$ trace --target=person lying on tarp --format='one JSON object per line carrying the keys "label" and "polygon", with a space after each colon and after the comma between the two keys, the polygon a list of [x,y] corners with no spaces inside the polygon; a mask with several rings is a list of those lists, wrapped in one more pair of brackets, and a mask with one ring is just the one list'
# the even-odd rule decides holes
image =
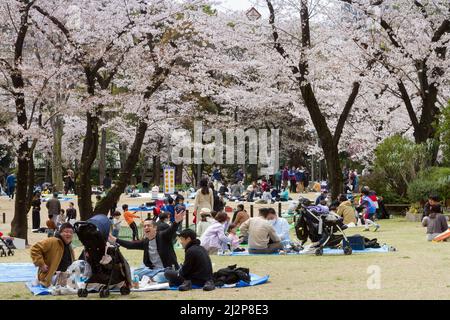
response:
{"label": "person lying on tarp", "polygon": [[54,237],[47,238],[38,242],[31,247],[30,254],[34,265],[38,267],[38,273],[37,277],[40,284],[46,287],[56,284],[57,277],[56,274],[59,271],[64,273],[74,260],[74,253],[71,245],[74,232],[73,226],[69,223],[63,223]]}
{"label": "person lying on tarp", "polygon": [[144,250],[143,261],[143,266],[140,268],[135,270],[133,274],[138,275],[140,280],[145,275],[153,279],[153,281],[160,283],[167,282],[163,272],[165,268],[172,268],[179,269],[176,255],[173,246],[173,240],[176,236],[176,232],[185,215],[185,211],[180,212],[175,212],[175,221],[169,228],[159,231],[157,230],[158,226],[156,221],[152,219],[146,219],[144,222],[144,239],[132,242],[119,239],[110,235],[109,238],[109,242],[118,244],[128,249]]}

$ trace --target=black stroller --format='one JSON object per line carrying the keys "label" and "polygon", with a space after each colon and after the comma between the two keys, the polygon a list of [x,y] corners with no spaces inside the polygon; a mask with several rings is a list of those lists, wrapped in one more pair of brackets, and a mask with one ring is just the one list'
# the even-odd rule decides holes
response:
{"label": "black stroller", "polygon": [[[345,234],[343,230],[347,229],[347,226],[343,224],[343,219],[340,217],[326,210],[324,210],[320,207],[310,206],[310,201],[306,199],[302,200],[297,208],[297,214],[295,228],[297,238],[301,241],[301,245],[303,246],[309,238],[313,243],[313,248],[315,248],[315,254],[319,256],[323,254],[323,247],[335,248],[340,246],[344,239],[348,242]],[[345,246],[343,249],[345,255],[352,255],[352,248],[349,246]],[[338,232],[341,234],[336,234]]]}
{"label": "black stroller", "polygon": [[[86,282],[86,288],[78,290],[78,297],[88,297],[88,291],[87,287],[89,283],[96,283],[103,284],[99,292],[101,298],[109,296],[109,292],[110,286],[123,283],[120,290],[121,295],[129,295],[131,286],[131,273],[128,263],[120,252],[118,245],[111,245],[107,243],[108,236],[110,231],[110,221],[106,215],[100,214],[91,218],[85,222],[76,222],[74,227],[79,239],[84,246],[84,249],[79,260],[85,260],[90,264],[92,271],[92,275]],[[105,259],[109,255],[111,259]]]}
{"label": "black stroller", "polygon": [[14,250],[15,248],[11,240],[9,239],[6,240],[2,238],[1,234],[0,236],[0,257],[7,256],[13,256],[14,254],[13,248]]}

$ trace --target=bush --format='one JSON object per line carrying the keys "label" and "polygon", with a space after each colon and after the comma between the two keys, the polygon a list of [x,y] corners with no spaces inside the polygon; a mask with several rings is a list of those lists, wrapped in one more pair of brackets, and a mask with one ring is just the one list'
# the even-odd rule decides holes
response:
{"label": "bush", "polygon": [[360,186],[368,186],[370,189],[375,191],[378,195],[383,197],[385,203],[390,204],[399,204],[408,203],[408,201],[404,196],[398,195],[391,185],[385,174],[380,170],[375,170],[372,174],[360,178]]}
{"label": "bush", "polygon": [[450,199],[450,168],[446,167],[432,167],[419,173],[419,177],[409,184],[408,189],[408,198],[412,201],[427,201],[429,194],[437,194],[443,200]]}
{"label": "bush", "polygon": [[375,170],[384,175],[392,189],[396,193],[401,196],[405,196],[407,192],[407,187],[410,182],[417,178],[418,173],[426,167],[429,159],[429,154],[425,145],[415,143],[399,135],[395,135],[386,139],[376,148],[375,152],[376,158],[374,162],[375,166]]}

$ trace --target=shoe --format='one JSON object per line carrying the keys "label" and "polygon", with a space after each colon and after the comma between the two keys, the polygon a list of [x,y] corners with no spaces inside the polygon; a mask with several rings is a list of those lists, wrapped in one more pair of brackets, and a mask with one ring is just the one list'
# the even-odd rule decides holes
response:
{"label": "shoe", "polygon": [[380,225],[376,225],[376,228],[375,226],[374,232],[376,232],[380,227]]}
{"label": "shoe", "polygon": [[211,291],[215,290],[215,285],[213,281],[211,280],[210,280],[206,282],[203,288],[204,291]]}
{"label": "shoe", "polygon": [[189,280],[185,280],[182,285],[181,284],[178,288],[179,291],[188,291],[192,289],[192,282]]}

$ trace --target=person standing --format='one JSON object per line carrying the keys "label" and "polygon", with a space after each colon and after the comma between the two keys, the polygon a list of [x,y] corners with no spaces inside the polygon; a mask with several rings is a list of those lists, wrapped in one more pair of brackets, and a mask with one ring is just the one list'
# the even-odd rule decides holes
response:
{"label": "person standing", "polygon": [[72,202],[69,203],[69,207],[66,211],[67,221],[70,222],[72,220],[76,220],[77,212],[75,208],[74,207],[74,203]]}
{"label": "person standing", "polygon": [[281,187],[282,175],[282,168],[281,168],[275,173],[274,177],[275,183],[275,189],[279,191],[280,191]]}
{"label": "person standing", "polygon": [[[200,209],[205,208],[209,209],[212,211],[214,207],[214,195],[212,190],[208,186],[208,178],[204,178],[200,180],[200,188],[197,192],[195,198],[194,208],[193,209],[196,216],[200,213]],[[197,221],[197,219],[195,219],[195,224]]]}
{"label": "person standing", "polygon": [[133,214],[132,212],[128,211],[128,205],[126,204],[125,203],[122,207],[124,214],[124,218],[127,223],[131,229],[132,231],[132,239],[133,241],[137,241],[139,237],[138,234],[138,229],[136,224],[134,221],[135,218],[140,218],[140,217]]}
{"label": "person standing", "polygon": [[40,213],[41,207],[40,209],[41,203],[41,196],[39,192],[35,192],[31,203],[32,207],[32,229],[35,230],[39,229],[40,227]]}
{"label": "person standing", "polygon": [[238,182],[243,181],[244,179],[244,174],[242,168],[240,168],[235,174],[235,181]]}
{"label": "person standing", "polygon": [[9,175],[6,180],[7,188],[7,193],[8,195],[11,200],[14,199],[14,195],[16,184],[16,177],[13,173]]}
{"label": "person standing", "polygon": [[59,215],[61,211],[61,205],[59,200],[58,199],[58,193],[54,192],[56,193],[53,193],[53,198],[49,199],[46,204],[46,208],[48,209],[48,216],[50,220],[51,220],[57,225],[59,219],[58,218]]}
{"label": "person standing", "polygon": [[289,171],[287,166],[286,165],[282,172],[282,176],[283,188],[287,188],[288,187],[289,175]]}
{"label": "person standing", "polygon": [[112,179],[109,173],[107,173],[103,180],[103,186],[106,193],[109,189],[111,189],[112,185]]}

